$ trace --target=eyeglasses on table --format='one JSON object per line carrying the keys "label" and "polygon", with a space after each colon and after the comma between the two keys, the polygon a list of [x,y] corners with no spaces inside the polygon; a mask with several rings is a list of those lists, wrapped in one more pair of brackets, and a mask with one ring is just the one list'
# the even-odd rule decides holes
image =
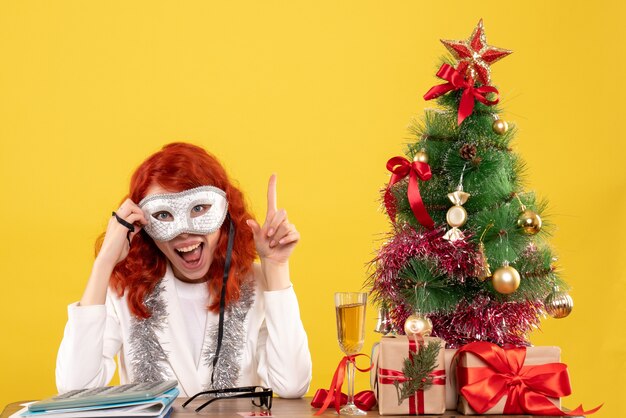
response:
{"label": "eyeglasses on table", "polygon": [[[198,412],[213,402],[222,399],[251,398],[254,406],[271,410],[273,391],[271,388],[266,388],[259,386],[247,386],[245,387],[240,387],[220,389],[200,392],[194,395],[182,404],[183,408],[199,396],[208,395],[227,395],[225,396],[217,396],[210,399],[195,409],[195,412]],[[254,398],[259,398],[258,404]]]}

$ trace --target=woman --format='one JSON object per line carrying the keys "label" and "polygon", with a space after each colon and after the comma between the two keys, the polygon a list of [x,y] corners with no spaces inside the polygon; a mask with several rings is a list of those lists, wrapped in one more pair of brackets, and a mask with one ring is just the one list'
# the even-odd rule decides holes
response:
{"label": "woman", "polygon": [[[285,211],[276,208],[276,177],[271,176],[268,187],[268,207],[265,222],[261,227],[247,211],[242,194],[228,179],[225,171],[216,159],[201,148],[190,144],[174,143],[164,147],[141,164],[132,177],[129,196],[111,218],[105,233],[96,246],[98,250],[91,274],[80,302],[69,306],[67,323],[57,359],[56,380],[59,391],[107,385],[115,371],[114,355],[118,356],[121,383],[177,378],[182,396],[190,396],[202,390],[249,385],[269,386],[281,397],[302,397],[308,389],[311,376],[311,362],[306,335],[300,319],[298,303],[290,282],[288,259],[299,239],[299,233],[288,221]],[[257,253],[261,264],[253,263]]]}

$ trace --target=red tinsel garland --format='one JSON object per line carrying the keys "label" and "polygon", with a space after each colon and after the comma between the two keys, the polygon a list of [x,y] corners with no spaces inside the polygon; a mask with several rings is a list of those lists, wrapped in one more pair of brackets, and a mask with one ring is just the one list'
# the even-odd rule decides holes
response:
{"label": "red tinsel garland", "polygon": [[[471,304],[464,302],[460,303],[454,312],[442,314],[428,314],[433,324],[433,335],[446,341],[446,348],[457,348],[471,342],[478,341],[487,341],[502,346],[508,344],[516,346],[526,346],[531,345],[525,336],[532,330],[539,327],[539,322],[542,306],[541,302],[498,302],[485,297],[474,298]],[[395,329],[402,330],[406,319],[413,313],[413,308],[404,304],[394,306],[396,307],[390,313]]]}
{"label": "red tinsel garland", "polygon": [[[455,280],[461,283],[473,276],[476,264],[480,262],[476,245],[466,240],[457,241],[453,243],[443,239],[445,228],[436,228],[432,231],[418,232],[408,225],[397,227],[389,241],[381,247],[377,256],[372,262],[376,266],[371,278],[373,295],[379,300],[385,301],[390,310],[389,314],[396,330],[402,330],[407,317],[414,313],[413,307],[408,305],[400,292],[405,286],[398,277],[400,272],[412,258],[418,257],[435,261],[437,268],[451,280]],[[539,320],[543,307],[541,302],[536,301],[514,302],[501,302],[493,300],[485,293],[474,298],[470,303],[463,300],[452,313],[432,313],[428,314],[433,324],[433,335],[445,339],[448,348],[455,348],[473,341],[488,341],[499,345],[510,344],[517,346],[524,346],[529,344],[525,336],[534,328],[539,327]]]}
{"label": "red tinsel garland", "polygon": [[406,224],[393,231],[393,237],[381,247],[377,256],[373,261],[376,265],[376,275],[375,287],[376,282],[387,279],[395,280],[399,271],[405,267],[408,260],[416,256],[436,260],[437,268],[452,279],[461,282],[472,275],[475,269],[475,265],[479,262],[476,245],[466,240],[461,240],[453,242],[443,239],[445,228],[438,227],[433,230],[419,233]]}

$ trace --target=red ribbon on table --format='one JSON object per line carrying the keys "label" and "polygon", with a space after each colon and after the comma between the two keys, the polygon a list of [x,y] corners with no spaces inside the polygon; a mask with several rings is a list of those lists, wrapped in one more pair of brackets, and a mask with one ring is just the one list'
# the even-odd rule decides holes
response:
{"label": "red ribbon on table", "polygon": [[[403,372],[391,369],[378,368],[378,380],[379,384],[394,384],[394,382],[405,382],[410,380],[410,378],[406,377]],[[424,390],[418,390],[409,397],[409,414],[414,415],[424,415]],[[433,371],[428,375],[433,377],[432,382],[433,385],[445,385],[446,380],[445,375],[445,370],[442,369]],[[415,339],[409,338],[409,356],[413,353],[417,353],[418,345]]]}
{"label": "red ribbon on table", "polygon": [[[329,406],[332,401],[338,414],[340,413],[341,401],[341,390],[345,376],[348,361],[353,361],[358,357],[363,356],[370,359],[370,366],[366,368],[360,368],[355,364],[356,369],[362,372],[368,372],[372,367],[370,357],[364,354],[355,354],[357,355],[344,356],[339,363],[337,368],[333,376],[329,390],[326,393],[326,397],[321,405],[320,410],[315,413],[316,416],[322,414]],[[311,402],[311,406],[318,407]]]}
{"label": "red ribbon on table", "polygon": [[526,355],[526,347],[520,347],[504,349],[494,344],[486,342],[473,342],[462,347],[455,353],[455,358],[462,353],[470,353],[481,359],[488,367],[457,367],[457,374],[460,391],[470,405],[477,413],[482,414],[494,407],[503,396],[507,396],[503,414],[521,414],[570,416],[591,414],[597,411],[602,405],[588,411],[584,411],[582,405],[571,411],[562,411],[551,402],[548,397],[560,398],[572,394],[566,365],[562,363],[551,363],[540,365],[524,366]]}
{"label": "red ribbon on table", "polygon": [[465,79],[461,73],[448,64],[443,64],[438,71],[436,76],[449,82],[434,86],[424,95],[424,100],[430,100],[438,97],[450,91],[462,89],[463,91],[458,111],[458,126],[462,123],[464,119],[472,114],[476,100],[486,105],[492,106],[500,102],[498,97],[494,100],[489,100],[484,96],[488,93],[500,94],[494,86],[487,86],[475,87],[473,78]]}
{"label": "red ribbon on table", "polygon": [[[374,392],[370,390],[362,391],[354,395],[354,404],[360,409],[364,411],[370,411],[376,404],[376,400]],[[318,389],[312,399],[311,406],[317,408],[321,408],[329,394],[328,390],[324,389]],[[341,407],[347,403],[347,396],[345,393],[341,393],[340,400]],[[330,402],[334,402],[334,395],[330,394],[332,398]]]}
{"label": "red ribbon on table", "polygon": [[[388,160],[386,167],[392,174],[386,193],[391,193],[391,186],[409,175],[408,191],[407,192],[410,205],[414,215],[420,224],[427,228],[431,229],[434,227],[434,223],[426,209],[419,190],[418,178],[423,181],[429,180],[432,176],[430,167],[427,163],[418,161],[410,162],[405,158],[398,156]],[[392,216],[392,222],[396,221]]]}

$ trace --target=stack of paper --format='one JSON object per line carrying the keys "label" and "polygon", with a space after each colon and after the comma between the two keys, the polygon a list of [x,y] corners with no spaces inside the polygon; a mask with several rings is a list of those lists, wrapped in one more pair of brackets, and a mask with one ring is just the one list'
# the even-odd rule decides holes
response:
{"label": "stack of paper", "polygon": [[28,411],[28,404],[21,410],[11,416],[10,418],[34,418],[39,417],[59,418],[126,417],[159,418],[168,418],[171,412],[173,402],[179,394],[179,390],[175,387],[153,398],[134,401],[79,407],[38,411]]}

